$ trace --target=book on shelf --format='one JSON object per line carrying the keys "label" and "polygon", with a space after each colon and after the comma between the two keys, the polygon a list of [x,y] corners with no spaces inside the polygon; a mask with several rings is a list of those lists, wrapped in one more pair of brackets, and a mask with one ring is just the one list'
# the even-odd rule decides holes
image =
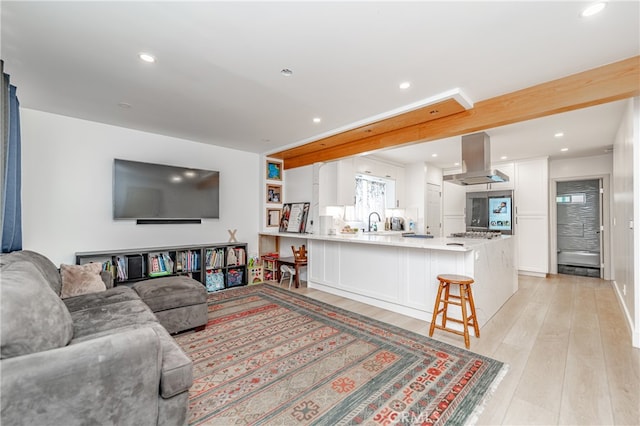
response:
{"label": "book on shelf", "polygon": [[124,281],[128,279],[128,277],[125,259],[124,257],[117,257],[116,260],[116,267],[117,277],[118,281]]}
{"label": "book on shelf", "polygon": [[107,261],[102,262],[102,270],[105,271],[109,272],[113,278],[114,280],[117,276],[117,270],[115,265],[112,260],[105,260]]}
{"label": "book on shelf", "polygon": [[157,253],[149,253],[149,275],[152,276],[164,275],[168,275],[173,273],[173,269],[174,263],[170,256],[168,252],[161,252]]}
{"label": "book on shelf", "polygon": [[187,272],[198,271],[200,268],[200,251],[193,251],[189,250],[187,251],[180,252],[178,257],[182,267],[181,270]]}
{"label": "book on shelf", "polygon": [[205,264],[207,268],[220,268],[224,266],[224,261],[225,253],[224,249],[206,249],[206,255]]}

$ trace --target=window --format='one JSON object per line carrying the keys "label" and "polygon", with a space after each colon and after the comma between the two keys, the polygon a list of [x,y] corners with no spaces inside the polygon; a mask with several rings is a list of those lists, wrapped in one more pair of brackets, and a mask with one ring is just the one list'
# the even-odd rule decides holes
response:
{"label": "window", "polygon": [[556,197],[556,202],[559,204],[567,204],[571,203],[572,204],[579,203],[583,204],[586,203],[586,194],[584,193],[578,193],[574,194],[570,194],[560,195]]}
{"label": "window", "polygon": [[[370,213],[375,212],[380,214],[381,221],[384,221],[385,215],[385,210],[390,200],[395,200],[395,182],[387,179],[378,178],[365,175],[356,175],[355,206],[355,220],[367,223]],[[390,207],[394,207],[392,204]]]}

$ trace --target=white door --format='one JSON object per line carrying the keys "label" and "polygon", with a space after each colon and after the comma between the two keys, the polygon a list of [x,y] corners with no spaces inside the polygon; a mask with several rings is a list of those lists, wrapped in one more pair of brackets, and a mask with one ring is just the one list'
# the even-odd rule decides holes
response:
{"label": "white door", "polygon": [[426,233],[430,233],[436,237],[441,237],[441,187],[438,185],[427,183],[426,215]]}

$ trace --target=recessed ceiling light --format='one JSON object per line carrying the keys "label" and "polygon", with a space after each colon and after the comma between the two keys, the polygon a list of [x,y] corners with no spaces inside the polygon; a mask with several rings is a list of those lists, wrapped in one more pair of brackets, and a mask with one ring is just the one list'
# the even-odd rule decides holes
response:
{"label": "recessed ceiling light", "polygon": [[141,60],[148,63],[154,63],[156,60],[156,58],[152,55],[148,53],[143,52],[138,55]]}
{"label": "recessed ceiling light", "polygon": [[182,177],[178,176],[172,176],[171,179],[172,182],[180,182],[182,181]]}
{"label": "recessed ceiling light", "polygon": [[562,147],[561,152],[566,152],[570,149],[568,148],[563,148]]}
{"label": "recessed ceiling light", "polygon": [[314,119],[313,117],[313,122],[315,123],[319,123],[321,122],[321,118],[317,117],[315,117]]}
{"label": "recessed ceiling light", "polygon": [[554,137],[559,138],[563,137],[564,135],[564,133],[562,132],[558,132],[554,134]]}
{"label": "recessed ceiling light", "polygon": [[409,82],[402,82],[399,86],[399,88],[404,90],[405,89],[409,89],[407,88],[411,87],[411,83]]}
{"label": "recessed ceiling light", "polygon": [[119,102],[117,105],[122,108],[125,109],[127,109],[131,108],[131,104],[130,104],[126,102]]}
{"label": "recessed ceiling light", "polygon": [[282,69],[280,73],[284,76],[287,77],[292,76],[293,72],[293,71],[287,68],[283,69]]}
{"label": "recessed ceiling light", "polygon": [[607,5],[608,4],[604,1],[600,1],[592,4],[587,7],[581,12],[581,16],[583,17],[587,17],[592,16],[602,11]]}
{"label": "recessed ceiling light", "polygon": [[505,160],[509,157],[505,156],[501,156],[500,158],[501,160]]}
{"label": "recessed ceiling light", "polygon": [[458,166],[461,164],[459,162],[455,162],[454,165],[454,166]]}
{"label": "recessed ceiling light", "polygon": [[431,156],[435,158],[436,157],[439,155],[436,153],[432,154]]}

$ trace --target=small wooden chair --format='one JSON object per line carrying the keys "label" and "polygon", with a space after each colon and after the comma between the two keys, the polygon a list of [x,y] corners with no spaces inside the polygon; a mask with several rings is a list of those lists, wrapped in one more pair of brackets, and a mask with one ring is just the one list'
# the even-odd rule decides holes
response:
{"label": "small wooden chair", "polygon": [[305,245],[302,245],[298,250],[292,244],[291,248],[294,256],[295,270],[295,288],[299,288],[299,270],[301,266],[307,266],[307,253]]}
{"label": "small wooden chair", "polygon": [[294,245],[291,246],[295,261],[298,262],[307,262],[307,254],[305,245],[302,245],[297,251]]}

